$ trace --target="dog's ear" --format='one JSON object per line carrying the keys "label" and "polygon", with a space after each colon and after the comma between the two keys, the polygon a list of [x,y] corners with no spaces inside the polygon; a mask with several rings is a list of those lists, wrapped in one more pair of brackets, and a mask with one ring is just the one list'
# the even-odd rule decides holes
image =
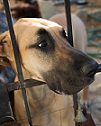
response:
{"label": "dog's ear", "polygon": [[0,57],[0,65],[7,67],[11,65],[10,64],[9,60],[5,57]]}
{"label": "dog's ear", "polygon": [[0,74],[4,68],[11,66],[9,60],[5,57],[0,57]]}
{"label": "dog's ear", "polygon": [[[7,66],[11,65],[9,63],[9,61],[14,61],[14,57],[12,44],[10,36],[9,31],[5,32],[4,33],[0,35],[0,65]],[[8,59],[8,60],[7,61],[7,59]]]}

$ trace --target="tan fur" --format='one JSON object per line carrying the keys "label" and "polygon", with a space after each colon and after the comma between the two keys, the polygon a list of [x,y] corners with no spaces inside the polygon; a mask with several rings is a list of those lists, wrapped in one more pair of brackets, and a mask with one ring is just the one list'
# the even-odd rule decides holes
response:
{"label": "tan fur", "polygon": [[[31,78],[47,82],[47,84],[48,84],[47,79],[50,81],[54,80],[51,84],[39,86],[34,87],[26,89],[31,115],[32,116],[39,116],[37,117],[32,118],[33,125],[50,126],[60,126],[62,122],[62,126],[72,126],[74,125],[73,116],[73,108],[71,108],[59,111],[55,111],[57,110],[65,108],[71,107],[73,101],[69,99],[67,95],[59,95],[50,90],[48,87],[49,86],[51,89],[55,84],[58,84],[61,79],[61,85],[64,92],[68,85],[67,82],[67,77],[70,75],[66,72],[67,70],[68,72],[69,66],[71,71],[72,68],[76,68],[75,63],[73,67],[73,63],[77,60],[81,65],[88,60],[89,62],[89,58],[81,52],[71,47],[66,40],[62,35],[60,35],[62,28],[61,26],[53,22],[41,19],[20,19],[14,26],[17,44],[18,46],[21,63],[24,79],[28,79]],[[0,52],[0,56],[7,57],[10,61],[10,63],[17,75],[17,73],[13,52],[13,50],[9,33],[9,31],[6,32],[0,35],[0,42],[3,43],[3,48]],[[74,15],[72,15],[73,25],[73,30],[75,46],[77,45],[76,43],[80,42],[84,45],[81,50],[83,51],[85,50],[86,40],[86,34],[84,25],[81,20]],[[26,118],[26,116],[21,92],[20,90],[18,91],[14,91],[15,101],[14,100],[15,106],[15,111],[16,119],[18,120]],[[75,84],[69,87],[68,88],[69,92],[72,94],[77,92],[90,83],[84,75],[80,74],[80,77],[83,78],[83,83],[81,79],[77,81],[78,82],[77,84],[75,79]],[[37,45],[40,40],[40,38],[42,42],[44,39],[48,39],[50,48],[44,53],[39,47],[35,46],[35,42]],[[50,33],[51,33],[51,37],[45,36],[41,37],[42,35],[38,36],[37,32],[40,28],[45,29]],[[21,120],[22,126],[26,126],[28,125],[26,120]],[[73,69],[76,77],[78,73],[79,75],[79,69],[75,70]],[[54,42],[55,49],[54,47],[53,49],[52,42],[50,45],[50,41]],[[57,71],[53,69],[57,66]],[[79,76],[75,78],[78,80]],[[16,81],[18,81],[18,79],[16,76]],[[54,85],[51,87],[51,85],[52,83]],[[31,47],[33,46],[33,43],[35,47]],[[44,115],[40,117],[39,115]],[[62,71],[64,72],[62,74],[61,71]],[[59,68],[59,72],[57,72]],[[60,80],[57,79],[58,77]],[[30,45],[30,50],[29,48]],[[47,52],[50,51],[49,53]],[[82,59],[83,56],[83,61]]]}

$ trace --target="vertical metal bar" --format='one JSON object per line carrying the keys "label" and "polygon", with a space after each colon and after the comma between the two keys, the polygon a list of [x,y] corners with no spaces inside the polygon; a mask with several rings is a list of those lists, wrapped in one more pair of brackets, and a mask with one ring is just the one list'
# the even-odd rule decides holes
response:
{"label": "vertical metal bar", "polygon": [[[3,0],[6,13],[7,20],[9,29],[12,42],[14,52],[16,64],[17,69],[18,73],[18,77],[19,77],[20,84],[23,83],[24,83],[22,71],[20,62],[19,55],[16,42],[15,33],[14,32],[12,20],[10,12],[8,0]],[[22,90],[23,100],[24,98],[24,103],[26,111],[26,112],[28,123],[29,126],[32,126],[31,118],[28,104],[27,100],[26,91],[24,87]]]}
{"label": "vertical metal bar", "polygon": [[69,44],[70,42],[71,46],[73,46],[73,42],[72,29],[71,16],[70,4],[70,0],[64,0],[65,6],[65,12],[67,24],[67,29]]}
{"label": "vertical metal bar", "polygon": [[[70,0],[64,0],[65,6],[65,12],[67,24],[67,30],[68,36],[68,40],[71,45],[72,46],[73,46],[73,42],[72,29],[71,16],[70,4]],[[74,111],[75,117],[76,115],[76,111],[78,107],[77,96],[77,94],[74,94],[73,97]],[[75,121],[75,126],[77,126],[78,125]]]}

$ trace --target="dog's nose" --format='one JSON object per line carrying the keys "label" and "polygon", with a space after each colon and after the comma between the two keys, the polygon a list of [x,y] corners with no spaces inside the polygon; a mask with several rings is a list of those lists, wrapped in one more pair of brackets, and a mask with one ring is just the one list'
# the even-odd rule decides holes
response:
{"label": "dog's nose", "polygon": [[98,66],[99,66],[97,62],[96,61],[92,59],[92,60],[86,63],[85,64],[82,69],[82,71],[86,77],[87,76],[90,77],[90,76],[94,76],[94,75],[97,71]]}

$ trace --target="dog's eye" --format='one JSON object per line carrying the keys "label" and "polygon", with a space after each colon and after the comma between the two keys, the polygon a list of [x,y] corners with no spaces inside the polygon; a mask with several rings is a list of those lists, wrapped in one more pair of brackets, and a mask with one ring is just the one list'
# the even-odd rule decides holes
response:
{"label": "dog's eye", "polygon": [[62,34],[62,35],[68,42],[68,36],[66,30],[63,29]]}
{"label": "dog's eye", "polygon": [[48,46],[47,45],[46,41],[42,41],[38,46],[41,48],[44,47]]}
{"label": "dog's eye", "polygon": [[63,33],[64,37],[67,37],[67,34],[66,30],[63,30]]}

